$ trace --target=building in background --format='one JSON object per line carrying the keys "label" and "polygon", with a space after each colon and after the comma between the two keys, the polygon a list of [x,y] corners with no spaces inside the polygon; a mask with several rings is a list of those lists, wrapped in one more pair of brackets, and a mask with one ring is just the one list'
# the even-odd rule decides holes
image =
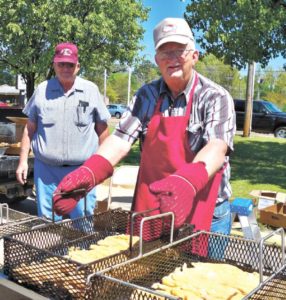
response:
{"label": "building in background", "polygon": [[22,76],[18,74],[16,78],[16,87],[20,92],[19,102],[21,103],[18,103],[22,106],[24,106],[25,105],[27,101],[26,94],[26,84]]}

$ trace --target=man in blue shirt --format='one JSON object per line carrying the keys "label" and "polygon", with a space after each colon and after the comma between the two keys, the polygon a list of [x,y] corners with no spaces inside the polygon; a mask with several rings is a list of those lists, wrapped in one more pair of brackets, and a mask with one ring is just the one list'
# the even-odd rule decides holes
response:
{"label": "man in blue shirt", "polygon": [[[28,164],[28,156],[31,146],[35,157],[34,168],[34,177],[38,206],[38,216],[51,219],[52,215],[52,195],[58,184],[64,176],[77,168],[87,159],[95,153],[99,145],[109,134],[107,122],[110,116],[96,85],[77,76],[80,69],[77,46],[71,43],[61,43],[56,46],[53,63],[56,76],[49,80],[42,82],[37,88],[23,111],[29,117],[23,135],[21,143],[21,151],[19,163],[16,173],[17,178],[20,183],[24,184],[27,178]],[[96,203],[95,188],[87,194],[87,214],[92,214]],[[84,216],[84,203],[82,198],[78,204],[68,215],[72,218]],[[57,215],[56,220],[61,219]]]}

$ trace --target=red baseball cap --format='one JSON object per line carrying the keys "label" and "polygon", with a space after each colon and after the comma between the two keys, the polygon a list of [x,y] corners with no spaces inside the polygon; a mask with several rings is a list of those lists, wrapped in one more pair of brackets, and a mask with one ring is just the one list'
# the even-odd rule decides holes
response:
{"label": "red baseball cap", "polygon": [[76,45],[75,44],[66,42],[67,43],[61,43],[57,45],[55,49],[55,53],[53,61],[54,63],[63,62],[67,62],[75,64],[78,63],[78,49]]}

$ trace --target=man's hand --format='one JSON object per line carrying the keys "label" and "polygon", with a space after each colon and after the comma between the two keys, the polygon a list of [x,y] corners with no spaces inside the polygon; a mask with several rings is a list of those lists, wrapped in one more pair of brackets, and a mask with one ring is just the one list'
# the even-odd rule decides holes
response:
{"label": "man's hand", "polygon": [[[82,166],[65,176],[60,183],[54,193],[53,199],[54,203],[55,212],[59,215],[66,215],[74,209],[80,199],[84,197],[86,193],[87,193],[95,186],[95,182],[94,177],[91,171],[85,167]],[[72,193],[76,190],[83,190],[80,192]]]}
{"label": "man's hand", "polygon": [[194,198],[196,194],[196,191],[192,184],[188,182],[181,177],[179,177],[172,175],[164,179],[155,182],[150,185],[150,191],[155,194],[156,194],[159,199],[160,203],[160,209],[161,213],[169,212],[173,212],[175,216],[175,229],[183,225],[191,211],[193,203]]}
{"label": "man's hand", "polygon": [[23,185],[27,182],[28,167],[28,163],[27,161],[23,163],[21,163],[19,164],[16,171],[16,175],[17,181]]}
{"label": "man's hand", "polygon": [[200,163],[193,163],[187,164],[175,173],[165,178],[150,184],[149,188],[152,193],[156,195],[160,202],[160,209],[161,213],[168,212],[173,212],[175,216],[175,228],[182,226],[186,221],[191,212],[193,205],[194,199],[198,191],[202,189],[206,185],[208,181],[208,176],[207,172],[203,163],[199,162]]}
{"label": "man's hand", "polygon": [[[80,167],[67,175],[62,179],[54,193],[53,199],[55,212],[59,215],[66,215],[70,213],[76,206],[78,201],[85,196],[85,194],[92,190],[92,188],[103,181],[107,178],[112,175],[113,171],[112,165],[103,157],[99,155],[93,155]],[[77,190],[82,190],[79,192],[73,192]]]}

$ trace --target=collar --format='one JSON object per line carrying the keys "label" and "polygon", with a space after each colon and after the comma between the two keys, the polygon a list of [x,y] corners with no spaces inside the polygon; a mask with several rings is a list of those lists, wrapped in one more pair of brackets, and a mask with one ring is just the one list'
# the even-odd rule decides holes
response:
{"label": "collar", "polygon": [[[74,82],[74,83],[72,87],[69,91],[69,94],[76,91],[79,92],[83,92],[83,90],[81,80],[77,75]],[[62,91],[63,93],[63,88],[57,77],[54,77],[55,83],[55,84],[52,89],[52,91]]]}
{"label": "collar", "polygon": [[[193,69],[192,76],[189,81],[186,87],[177,97],[178,98],[182,95],[184,95],[188,103],[189,97],[186,96],[188,96],[193,86],[194,82],[195,75],[196,71],[194,70]],[[161,78],[160,86],[160,90],[159,92],[160,96],[164,96],[162,95],[167,94],[173,102],[174,100],[170,91],[167,85],[162,77]]]}

